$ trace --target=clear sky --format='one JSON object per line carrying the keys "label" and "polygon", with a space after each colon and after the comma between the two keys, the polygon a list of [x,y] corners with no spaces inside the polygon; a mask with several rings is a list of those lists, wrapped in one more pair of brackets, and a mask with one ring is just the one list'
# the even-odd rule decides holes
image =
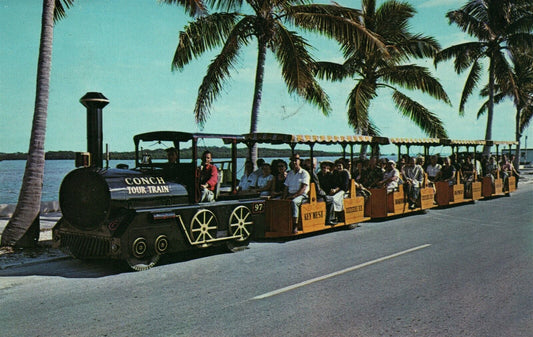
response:
{"label": "clear sky", "polygon": [[[190,19],[180,7],[161,4],[156,0],[76,0],[67,17],[55,26],[47,131],[45,149],[49,151],[61,150],[86,151],[85,109],[78,101],[88,91],[101,91],[111,102],[104,110],[104,142],[109,144],[112,151],[133,150],[133,134],[158,130],[199,131],[217,133],[248,133],[256,58],[256,45],[251,45],[242,51],[239,65],[219,99],[213,105],[213,112],[202,130],[195,124],[193,113],[198,87],[215,52],[193,61],[182,72],[171,72],[171,62],[178,40],[178,35]],[[0,0],[0,152],[27,152],[34,106],[36,73],[42,5],[42,0]],[[332,102],[333,112],[327,118],[317,109],[298,98],[288,95],[273,54],[267,56],[267,65],[258,131],[300,134],[327,134],[346,135],[353,134],[346,117],[346,97],[354,85],[354,81],[323,85]],[[430,59],[416,62],[428,66],[440,80],[453,103],[451,107],[430,97],[417,94],[412,95],[444,120],[450,139],[484,139],[487,118],[475,119],[481,101],[475,93],[468,102],[464,118],[458,115],[458,105],[466,74],[456,75],[450,62],[443,63],[435,70]],[[470,38],[457,28],[448,24],[445,13],[464,4],[464,0],[410,0],[419,13],[411,21],[412,31],[434,36],[444,48]],[[396,112],[390,100],[390,91],[379,91],[379,98],[372,103],[370,115],[386,137],[426,137],[416,126]],[[514,122],[515,110],[511,102],[495,106],[493,140],[514,140]],[[309,36],[317,59],[343,61],[336,44],[316,36]],[[342,5],[360,8],[360,0],[336,1]],[[530,127],[526,134],[533,143],[532,131]]]}

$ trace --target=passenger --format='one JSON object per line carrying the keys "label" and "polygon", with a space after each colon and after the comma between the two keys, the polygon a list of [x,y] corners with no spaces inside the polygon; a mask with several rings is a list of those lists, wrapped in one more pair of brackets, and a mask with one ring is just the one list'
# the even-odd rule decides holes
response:
{"label": "passenger", "polygon": [[328,160],[324,160],[326,161],[322,161],[320,165],[321,169],[317,174],[317,176],[319,180],[321,188],[323,189],[325,194],[330,191],[331,187],[333,183],[332,181],[333,177],[332,170],[333,172],[334,163]]}
{"label": "passenger", "polygon": [[371,157],[368,163],[368,166],[364,173],[362,181],[363,186],[370,188],[377,188],[378,184],[383,178],[383,169],[377,166],[377,157]]}
{"label": "passenger", "polygon": [[471,192],[472,182],[474,181],[474,177],[475,169],[470,155],[467,155],[467,156],[464,162],[461,167],[461,169],[463,181],[462,181],[465,185],[465,192],[470,194]]}
{"label": "passenger", "polygon": [[211,164],[212,159],[212,155],[210,151],[204,151],[202,155],[202,165],[200,168],[199,176],[200,184],[200,202],[213,202],[215,198],[215,189],[217,185],[218,181],[218,170],[216,166]]}
{"label": "passenger", "polygon": [[256,160],[256,165],[257,169],[253,171],[252,175],[255,176],[255,180],[257,181],[259,177],[263,174],[262,169],[262,167],[265,162],[265,160],[260,158]]}
{"label": "passenger", "polygon": [[478,179],[483,176],[483,170],[482,165],[480,159],[481,159],[481,155],[476,155],[474,160],[473,161],[474,167],[477,174]]}
{"label": "passenger", "polygon": [[407,162],[402,171],[402,173],[405,179],[406,193],[408,199],[409,205],[409,209],[416,209],[416,204],[420,194],[420,188],[423,182],[424,178],[424,172],[422,166],[415,163],[415,158],[410,157]]}
{"label": "passenger", "polygon": [[387,188],[387,193],[391,193],[397,189],[400,178],[400,172],[396,168],[396,164],[394,160],[388,160],[386,167],[386,171],[384,172],[382,180],[377,183],[377,185],[383,188]]}
{"label": "passenger", "polygon": [[344,209],[344,199],[350,188],[350,176],[349,172],[345,168],[345,160],[341,158],[335,161],[335,169],[333,173],[332,185],[328,194],[333,198],[333,209],[337,216],[337,220],[342,220],[342,214],[340,214]]}
{"label": "passenger", "polygon": [[357,183],[362,183],[362,181],[364,174],[365,167],[364,165],[364,161],[362,160],[357,160],[355,164],[355,167],[352,176]]}
{"label": "passenger", "polygon": [[257,182],[257,187],[256,191],[260,193],[260,196],[270,196],[272,188],[273,180],[273,176],[271,173],[271,167],[268,163],[263,163],[262,168],[262,172],[261,176],[258,177]]}
{"label": "passenger", "polygon": [[163,174],[165,178],[169,179],[173,179],[177,177],[179,172],[178,167],[178,152],[176,148],[172,147],[167,149],[166,148],[167,156],[167,161],[168,161],[164,167],[163,168]]}
{"label": "passenger", "polygon": [[456,171],[454,167],[455,166],[452,166],[451,160],[448,156],[443,159],[443,165],[436,177],[436,181],[443,181],[447,182],[450,186],[455,184],[455,177]]}
{"label": "passenger", "polygon": [[324,162],[321,163],[321,168],[320,172],[316,173],[317,159],[313,157],[313,165],[311,168],[311,160],[309,159],[304,160],[305,165],[303,167],[310,173],[310,177],[311,181],[315,184],[317,199],[326,203],[326,224],[331,226],[336,224],[333,207],[333,198],[326,193],[331,185],[332,176],[331,169],[333,163],[329,161],[328,163]]}
{"label": "passenger", "polygon": [[257,183],[257,179],[256,175],[253,174],[253,165],[251,161],[250,160],[246,160],[245,165],[244,172],[239,182],[238,189],[239,192],[246,192],[256,187]]}
{"label": "passenger", "polygon": [[490,177],[493,184],[495,179],[498,175],[500,168],[494,156],[490,156],[490,157],[486,166],[485,175],[486,176]]}
{"label": "passenger", "polygon": [[510,156],[510,162],[512,166],[511,170],[512,172],[512,174],[515,178],[515,187],[517,187],[519,178],[520,177],[520,173],[516,168],[515,164],[516,162],[518,166],[519,164],[516,160],[516,156],[512,154]]}
{"label": "passenger", "polygon": [[285,187],[283,194],[283,199],[291,200],[291,204],[293,221],[293,233],[298,233],[298,221],[300,205],[307,199],[307,194],[309,190],[310,180],[310,174],[300,166],[301,163],[299,154],[294,154],[291,159],[292,170],[288,172],[284,183]]}
{"label": "passenger", "polygon": [[172,147],[166,149],[167,155],[168,164],[177,164],[178,162],[178,152],[176,148]]}
{"label": "passenger", "polygon": [[276,161],[275,160],[276,169],[276,173],[274,176],[271,193],[271,197],[274,198],[278,198],[282,196],[285,187],[284,183],[286,179],[287,173],[287,163],[280,159]]}

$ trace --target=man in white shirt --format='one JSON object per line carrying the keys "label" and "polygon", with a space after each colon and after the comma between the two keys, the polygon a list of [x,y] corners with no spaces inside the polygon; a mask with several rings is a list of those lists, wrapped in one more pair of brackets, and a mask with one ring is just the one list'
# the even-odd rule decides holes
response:
{"label": "man in white shirt", "polygon": [[291,200],[292,213],[293,219],[293,233],[298,233],[298,225],[299,207],[307,198],[307,194],[309,190],[310,182],[310,174],[300,166],[301,163],[299,154],[294,154],[291,159],[291,164],[292,170],[288,172],[287,176],[284,183],[285,187],[283,194],[283,199]]}
{"label": "man in white shirt", "polygon": [[238,191],[244,192],[249,190],[255,188],[255,187],[257,183],[257,178],[253,173],[253,164],[250,160],[246,160],[244,169],[245,171],[239,182],[238,189]]}

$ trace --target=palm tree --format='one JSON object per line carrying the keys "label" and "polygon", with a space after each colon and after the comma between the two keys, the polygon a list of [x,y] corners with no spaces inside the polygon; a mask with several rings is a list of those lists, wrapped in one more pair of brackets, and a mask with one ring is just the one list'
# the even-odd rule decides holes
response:
{"label": "palm tree", "polygon": [[[210,4],[220,12],[201,16],[182,30],[172,64],[174,70],[180,70],[192,60],[208,50],[221,46],[221,51],[210,64],[199,90],[194,111],[197,123],[203,125],[211,111],[211,105],[219,95],[225,82],[231,76],[230,72],[235,66],[240,50],[254,39],[257,39],[257,59],[250,127],[250,133],[256,132],[261,99],[267,49],[273,52],[282,69],[282,75],[290,93],[295,93],[319,108],[327,115],[331,109],[328,97],[313,77],[314,60],[308,51],[309,43],[297,33],[288,29],[286,23],[309,31],[318,32],[341,42],[358,45],[364,38],[370,48],[383,47],[380,41],[357,22],[360,11],[335,5],[318,5],[306,0],[211,0]],[[245,3],[251,9],[252,15],[239,12]],[[257,157],[256,148],[251,155],[253,163]]]}
{"label": "palm tree", "polygon": [[[446,16],[450,24],[455,23],[465,32],[477,39],[476,41],[461,43],[442,50],[434,59],[435,65],[442,61],[455,58],[455,72],[460,73],[470,68],[463,90],[459,108],[460,114],[464,114],[464,107],[467,100],[480,80],[482,71],[482,59],[487,58],[489,62],[488,87],[487,122],[485,140],[491,140],[494,105],[495,84],[505,85],[512,77],[512,70],[505,56],[504,51],[512,48],[521,49],[533,46],[533,36],[531,32],[533,24],[533,17],[532,6],[528,0],[470,0],[461,9],[448,12]],[[490,153],[490,145],[485,145],[483,152],[486,156]]]}
{"label": "palm tree", "polygon": [[392,98],[396,107],[403,115],[408,117],[426,133],[432,137],[447,137],[442,121],[432,112],[397,89],[401,87],[411,90],[417,90],[430,95],[449,104],[449,98],[437,79],[432,76],[427,68],[414,64],[406,64],[412,58],[433,57],[440,49],[439,44],[431,37],[410,33],[408,21],[417,12],[410,4],[393,0],[386,1],[376,10],[376,0],[363,0],[361,23],[365,28],[379,36],[386,45],[387,54],[382,50],[375,49],[370,52],[355,45],[348,43],[343,44],[342,48],[345,59],[344,63],[319,62],[317,75],[321,78],[336,81],[353,78],[356,84],[348,96],[347,101],[349,123],[358,131],[364,134],[375,135],[379,134],[379,128],[372,121],[369,115],[369,109],[371,102],[378,94],[378,89],[388,89],[392,91]]}
{"label": "palm tree", "polygon": [[43,0],[42,25],[37,74],[36,97],[32,128],[27,162],[17,205],[13,215],[2,233],[2,246],[30,246],[35,245],[38,239],[39,231],[38,217],[39,213],[44,172],[45,154],[44,147],[49,89],[49,84],[51,64],[54,20],[60,19],[65,13],[64,3],[67,8],[71,5],[73,0],[63,0],[63,4],[60,0]]}
{"label": "palm tree", "polygon": [[[515,120],[515,139],[518,143],[515,154],[516,158],[515,167],[518,167],[520,158],[520,140],[524,131],[529,124],[533,115],[533,58],[531,55],[531,50],[523,51],[517,51],[513,50],[510,57],[513,71],[511,80],[505,83],[505,86],[495,85],[494,103],[497,104],[501,102],[507,97],[512,99],[516,109]],[[478,112],[478,118],[487,112],[489,103],[487,100],[481,107]],[[486,98],[488,95],[488,87],[485,87],[480,94]]]}
{"label": "palm tree", "polygon": [[[14,213],[3,231],[0,246],[17,246],[21,247],[34,246],[37,242],[39,235],[39,215],[44,174],[45,154],[44,145],[45,139],[48,99],[53,40],[54,23],[66,16],[66,10],[73,4],[75,0],[43,0],[42,24],[37,73],[36,98],[28,156],[18,201]],[[203,12],[203,6],[201,0],[174,0],[173,2],[183,5],[192,16]]]}

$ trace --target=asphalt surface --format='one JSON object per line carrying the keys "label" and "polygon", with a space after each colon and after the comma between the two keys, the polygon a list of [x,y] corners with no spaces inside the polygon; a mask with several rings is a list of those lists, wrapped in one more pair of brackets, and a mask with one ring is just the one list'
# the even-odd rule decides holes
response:
{"label": "asphalt surface", "polygon": [[11,336],[363,336],[531,336],[533,331],[533,206],[533,184],[526,184],[510,197],[502,197],[444,209],[433,209],[423,214],[376,222],[366,222],[352,231],[341,230],[284,242],[251,242],[250,249],[232,254],[213,250],[166,258],[161,265],[145,272],[129,272],[123,265],[100,262],[87,262],[70,259],[12,267],[0,271],[0,301],[2,305],[0,320],[0,335]]}

